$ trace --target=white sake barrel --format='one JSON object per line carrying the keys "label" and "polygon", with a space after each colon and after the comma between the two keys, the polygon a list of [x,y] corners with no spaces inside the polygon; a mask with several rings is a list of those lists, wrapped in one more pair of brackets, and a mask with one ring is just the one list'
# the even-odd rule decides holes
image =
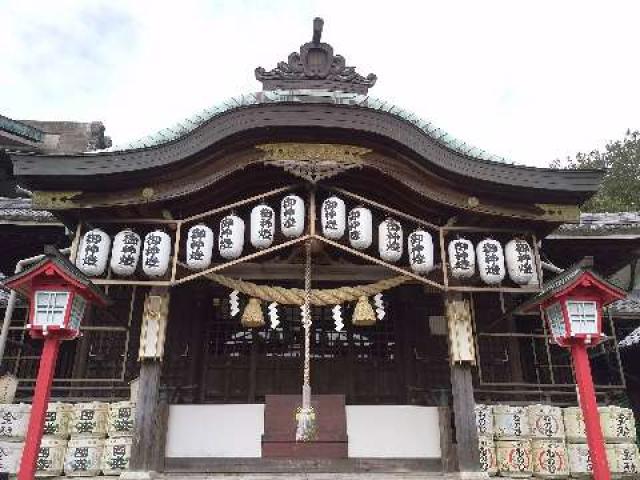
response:
{"label": "white sake barrel", "polygon": [[491,476],[495,476],[498,470],[497,463],[497,457],[495,444],[492,437],[479,436],[479,457],[482,471],[487,472]]}
{"label": "white sake barrel", "polygon": [[129,468],[129,464],[131,457],[132,437],[118,437],[114,438],[109,438],[105,440],[104,449],[102,459],[101,469],[104,475],[118,475]]}
{"label": "white sake barrel", "polygon": [[16,442],[22,441],[26,435],[31,408],[29,404],[19,403],[21,404],[4,404],[0,405],[0,440],[6,440]]}
{"label": "white sake barrel", "polygon": [[44,436],[49,437],[63,439],[67,439],[70,433],[69,429],[73,408],[73,404],[58,402],[54,402],[48,404],[44,425]]}
{"label": "white sake barrel", "polygon": [[569,443],[567,446],[570,476],[573,478],[581,478],[590,476],[592,472],[592,464],[590,455],[588,445],[584,443]]}
{"label": "white sake barrel", "polygon": [[608,406],[604,407],[598,407],[603,435],[606,443],[630,443],[635,442],[636,436],[635,419],[632,410],[615,406]]}
{"label": "white sake barrel", "polygon": [[569,473],[568,456],[565,444],[562,440],[537,439],[532,441],[532,455],[533,473],[535,477],[554,479],[557,478],[566,478]]}
{"label": "white sake barrel", "polygon": [[564,439],[565,435],[564,425],[561,408],[553,406],[536,404],[527,406],[527,412],[529,423],[530,434],[532,438],[558,439],[560,440]]}
{"label": "white sake barrel", "polygon": [[110,437],[125,437],[132,436],[135,426],[135,418],[136,412],[134,403],[130,401],[124,401],[120,402],[112,403],[109,406],[109,411],[107,427],[107,432]]}
{"label": "white sake barrel", "polygon": [[64,439],[49,437],[43,437],[40,447],[38,458],[36,464],[36,477],[45,477],[60,476],[64,469],[65,454],[68,442]]}
{"label": "white sake barrel", "polygon": [[504,441],[496,441],[496,446],[498,462],[498,466],[501,476],[506,476],[516,478],[530,477],[532,474],[531,449],[531,444],[530,440],[506,440]]}
{"label": "white sake barrel", "polygon": [[568,443],[586,443],[586,430],[581,409],[578,407],[567,407],[563,409],[563,417],[564,421],[566,438]]}
{"label": "white sake barrel", "polygon": [[106,430],[108,410],[108,404],[103,402],[91,402],[87,403],[78,403],[73,406],[72,417],[70,428],[70,432],[72,437],[89,437],[104,438],[106,435]]}
{"label": "white sake barrel", "polygon": [[25,442],[15,442],[2,439],[0,442],[0,473],[16,474],[19,467]]}
{"label": "white sake barrel", "polygon": [[640,461],[638,447],[636,444],[627,443],[627,444],[616,443],[607,445],[607,457],[610,470],[612,474],[612,478],[632,478],[637,479],[640,475]]}
{"label": "white sake barrel", "polygon": [[494,421],[493,406],[489,405],[480,404],[476,404],[475,409],[475,414],[477,431],[479,436],[489,437],[493,438],[494,432]]}
{"label": "white sake barrel", "polygon": [[96,476],[100,473],[101,467],[101,461],[104,448],[104,439],[79,437],[76,438],[72,437],[69,441],[65,457],[64,466],[64,473],[68,476]]}
{"label": "white sake barrel", "polygon": [[517,440],[529,437],[529,425],[526,407],[502,405],[494,405],[494,425],[496,440]]}

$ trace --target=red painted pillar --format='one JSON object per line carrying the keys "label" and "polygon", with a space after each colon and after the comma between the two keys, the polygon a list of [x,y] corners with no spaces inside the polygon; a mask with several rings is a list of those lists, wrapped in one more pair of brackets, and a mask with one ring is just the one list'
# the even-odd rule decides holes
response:
{"label": "red painted pillar", "polygon": [[31,414],[18,476],[18,480],[34,480],[38,455],[43,434],[45,417],[51,389],[52,380],[54,375],[57,357],[61,340],[57,338],[45,338],[39,368],[32,404]]}
{"label": "red painted pillar", "polygon": [[593,382],[587,348],[582,342],[571,345],[571,349],[580,399],[580,404],[584,419],[586,428],[587,441],[592,461],[594,480],[610,480],[610,472],[606,455],[604,439],[603,438]]}

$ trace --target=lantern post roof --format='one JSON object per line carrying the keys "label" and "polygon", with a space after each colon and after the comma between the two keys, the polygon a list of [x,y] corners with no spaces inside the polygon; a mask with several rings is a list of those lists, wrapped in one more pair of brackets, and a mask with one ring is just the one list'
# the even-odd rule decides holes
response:
{"label": "lantern post roof", "polygon": [[593,263],[592,257],[587,257],[543,285],[542,290],[534,297],[530,299],[517,309],[521,312],[530,312],[536,309],[542,304],[555,297],[568,295],[572,291],[588,282],[590,287],[596,290],[602,299],[603,305],[606,305],[616,300],[624,299],[627,295],[627,292],[613,284],[601,276],[592,269]]}
{"label": "lantern post roof", "polygon": [[83,293],[87,299],[99,305],[104,306],[110,304],[110,300],[105,293],[55,248],[50,246],[45,246],[45,255],[41,260],[27,269],[3,280],[2,286],[13,290],[29,299],[37,283],[33,281],[44,276],[50,276],[54,275]]}

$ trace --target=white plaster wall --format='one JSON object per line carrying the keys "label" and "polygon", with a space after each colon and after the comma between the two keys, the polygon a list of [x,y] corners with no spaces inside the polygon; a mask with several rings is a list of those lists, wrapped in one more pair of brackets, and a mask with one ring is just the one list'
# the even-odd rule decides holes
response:
{"label": "white plaster wall", "polygon": [[264,430],[264,404],[245,404],[243,405],[170,405],[166,450],[166,457],[261,457],[261,440]]}
{"label": "white plaster wall", "polygon": [[349,457],[372,458],[441,458],[440,441],[439,416],[437,407],[403,406],[346,406],[347,419],[348,451]]}

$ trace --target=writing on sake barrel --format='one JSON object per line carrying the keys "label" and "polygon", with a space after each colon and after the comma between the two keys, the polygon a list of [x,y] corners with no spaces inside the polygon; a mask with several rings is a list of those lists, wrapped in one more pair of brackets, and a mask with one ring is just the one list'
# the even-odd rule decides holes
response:
{"label": "writing on sake barrel", "polygon": [[72,437],[69,441],[65,457],[64,466],[64,473],[68,476],[95,476],[99,474],[101,470],[101,463],[104,446],[104,439],[100,438],[80,437]]}
{"label": "writing on sake barrel", "polygon": [[563,409],[563,417],[565,429],[565,434],[567,442],[572,443],[586,443],[586,430],[583,415],[581,409],[578,407],[567,407]]}
{"label": "writing on sake barrel", "polygon": [[129,468],[129,464],[131,457],[131,450],[133,439],[132,437],[117,437],[113,438],[109,438],[105,440],[104,449],[102,459],[101,469],[104,475],[118,475]]}
{"label": "writing on sake barrel", "polygon": [[606,443],[631,443],[635,442],[636,436],[636,431],[634,415],[631,409],[614,406],[598,407],[603,435]]}
{"label": "writing on sake barrel", "polygon": [[21,403],[19,404],[4,404],[0,405],[0,440],[16,441],[20,441],[25,438],[32,405]]}
{"label": "writing on sake barrel", "polygon": [[53,402],[48,404],[47,410],[45,416],[44,428],[43,433],[45,437],[50,437],[63,439],[67,439],[70,433],[69,429],[73,408],[72,404],[60,402]]}
{"label": "writing on sake barrel", "polygon": [[52,437],[43,437],[40,447],[38,457],[36,463],[36,476],[41,477],[60,476],[64,469],[65,454],[68,442],[64,439]]}
{"label": "writing on sake barrel", "polygon": [[492,476],[496,475],[498,471],[496,449],[493,438],[484,436],[479,436],[479,458],[482,471],[486,472]]}
{"label": "writing on sake barrel", "polygon": [[498,462],[498,468],[502,476],[507,476],[515,478],[524,478],[532,476],[531,447],[531,441],[522,439],[520,440],[512,440],[496,441],[496,446]]}
{"label": "writing on sake barrel", "polygon": [[494,427],[496,440],[517,440],[529,437],[529,425],[527,411],[526,407],[503,405],[495,405],[493,410],[494,412]]}
{"label": "writing on sake barrel", "polygon": [[105,438],[107,431],[106,431],[108,408],[108,404],[101,402],[76,403],[73,408],[70,430],[72,437],[88,437]]}
{"label": "writing on sake barrel", "polygon": [[565,433],[564,425],[561,408],[549,405],[536,404],[527,406],[527,414],[529,422],[529,427],[531,438],[560,439],[564,439]]}
{"label": "writing on sake barrel", "polygon": [[492,438],[494,434],[494,420],[493,407],[492,405],[476,404],[475,409],[475,414],[477,431],[479,436],[490,437]]}
{"label": "writing on sake barrel", "polygon": [[532,441],[532,455],[533,473],[535,477],[552,479],[561,478],[566,478],[569,473],[568,456],[564,442],[560,440],[536,439]]}
{"label": "writing on sake barrel", "polygon": [[613,478],[632,478],[637,479],[640,473],[640,459],[637,445],[630,443],[625,444],[619,443],[607,445],[607,457],[609,465]]}
{"label": "writing on sake barrel", "polygon": [[24,446],[24,442],[18,441],[9,441],[5,439],[0,439],[0,473],[16,474],[20,463]]}
{"label": "writing on sake barrel", "polygon": [[135,403],[130,401],[123,401],[109,404],[109,411],[107,427],[107,432],[110,437],[117,437],[132,436],[135,428]]}

